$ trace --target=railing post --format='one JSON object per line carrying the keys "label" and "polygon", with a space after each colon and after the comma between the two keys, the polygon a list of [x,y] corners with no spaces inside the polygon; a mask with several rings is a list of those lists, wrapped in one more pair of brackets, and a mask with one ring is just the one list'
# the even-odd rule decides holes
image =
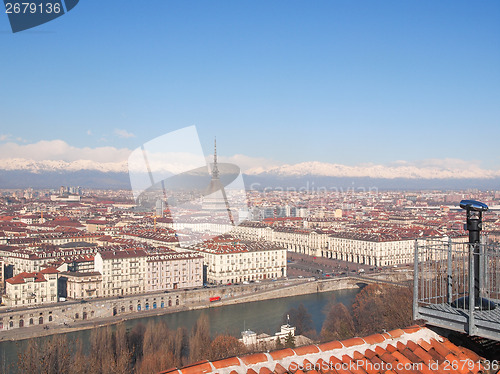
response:
{"label": "railing post", "polygon": [[475,299],[476,298],[475,291],[475,280],[476,276],[475,271],[475,243],[469,243],[469,300],[468,298],[469,303],[468,307],[469,311],[469,324],[468,329],[469,327],[468,335],[475,335],[475,323],[474,319]]}
{"label": "railing post", "polygon": [[452,299],[452,291],[453,293],[452,284],[452,241],[450,237],[448,239],[448,248],[447,269],[447,303],[451,305]]}
{"label": "railing post", "polygon": [[413,319],[416,320],[419,318],[418,307],[418,275],[419,277],[418,270],[419,257],[418,254],[418,239],[415,239],[414,244],[414,274],[413,295]]}
{"label": "railing post", "polygon": [[487,258],[487,245],[486,247],[487,239],[485,236],[482,236],[480,240],[480,275],[479,284],[481,292],[480,297],[489,297],[488,277]]}

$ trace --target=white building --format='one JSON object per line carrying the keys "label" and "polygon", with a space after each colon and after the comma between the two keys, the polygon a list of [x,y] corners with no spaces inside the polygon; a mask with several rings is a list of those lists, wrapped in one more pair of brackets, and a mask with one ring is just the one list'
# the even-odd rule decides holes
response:
{"label": "white building", "polygon": [[260,241],[240,241],[233,237],[227,236],[221,236],[205,242],[192,245],[189,249],[197,251],[204,256],[204,264],[206,268],[206,278],[207,282],[217,284],[238,283],[248,281],[271,279],[286,277],[286,249],[275,246],[271,243]]}
{"label": "white building", "polygon": [[131,250],[108,251],[101,252],[96,254],[94,260],[94,270],[102,274],[102,292],[104,297],[127,295],[146,292],[146,287],[147,253],[141,249],[129,249]]}
{"label": "white building", "polygon": [[102,296],[102,275],[98,272],[65,272],[60,274],[60,278],[66,278],[66,297],[70,299],[90,299]]}
{"label": "white building", "polygon": [[33,273],[28,273],[24,272],[6,280],[5,296],[3,298],[4,304],[11,307],[33,305],[51,303],[57,302],[58,286],[58,271],[53,268],[48,268],[39,272]]}
{"label": "white building", "polygon": [[[326,257],[357,263],[375,266],[389,266],[414,263],[415,238],[401,238],[394,234],[392,235],[370,234],[341,233],[330,235],[328,239],[328,249],[325,251]],[[444,240],[448,237],[441,236],[432,238]],[[419,238],[418,241],[422,241],[426,238]]]}
{"label": "white building", "polygon": [[161,290],[176,289],[181,289],[199,287],[203,285],[203,256],[192,252],[178,252],[172,251],[167,253],[151,254],[147,257],[147,277],[146,292],[152,292]]}
{"label": "white building", "polygon": [[258,335],[254,332],[250,330],[246,330],[242,332],[242,337],[240,340],[246,347],[250,347],[258,349],[267,349],[268,347],[273,348],[278,341],[283,345],[286,341],[287,337],[289,336],[295,337],[295,327],[285,324],[287,325],[281,325],[280,331],[275,333],[274,337],[264,333]]}
{"label": "white building", "polygon": [[0,249],[0,257],[3,257],[4,264],[13,266],[13,276],[26,272],[30,273],[34,272],[38,272],[47,267],[54,267],[61,271],[65,271],[71,269],[79,271],[93,271],[94,267],[93,254],[97,251],[97,247],[84,248],[45,250],[32,250],[15,247],[5,247]]}

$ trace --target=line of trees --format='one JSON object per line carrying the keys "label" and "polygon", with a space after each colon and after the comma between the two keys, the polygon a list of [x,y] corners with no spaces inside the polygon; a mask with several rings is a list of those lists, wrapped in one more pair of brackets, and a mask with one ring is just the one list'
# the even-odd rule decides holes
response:
{"label": "line of trees", "polygon": [[203,313],[189,333],[185,327],[180,327],[176,330],[170,330],[164,322],[150,322],[145,326],[139,323],[132,330],[127,331],[124,324],[119,324],[114,328],[110,326],[92,330],[90,340],[90,347],[86,353],[79,341],[72,345],[65,335],[56,335],[47,340],[42,341],[33,339],[28,342],[27,347],[18,357],[17,368],[18,373],[49,374],[93,374],[154,373],[174,367],[181,367],[204,359],[215,360],[248,353],[245,347],[236,337],[223,334],[219,335],[212,339],[210,335],[210,327],[208,317]]}
{"label": "line of trees", "polygon": [[342,340],[356,336],[366,336],[372,334],[408,326],[412,324],[412,291],[410,287],[381,286],[377,284],[372,284],[365,287],[357,294],[354,302],[350,310],[341,303],[332,304],[327,311],[327,315],[322,327],[320,334],[320,341]]}
{"label": "line of trees", "polygon": [[[127,331],[123,323],[113,327],[109,326],[92,330],[88,350],[83,349],[81,342],[72,343],[68,341],[65,335],[56,335],[43,342],[33,339],[29,341],[26,349],[19,356],[17,367],[19,373],[48,374],[89,374],[154,373],[174,367],[182,367],[201,360],[216,360],[244,354],[251,352],[236,338],[225,333],[211,338],[208,316],[203,313],[189,332],[184,326],[171,331],[164,322],[150,322],[145,326],[139,323],[132,330]],[[351,309],[340,303],[331,302],[326,311],[326,317],[319,335],[315,331],[311,316],[303,304],[289,310],[283,317],[283,322],[296,327],[296,335],[306,335],[314,341],[342,340],[355,336],[364,336],[410,325],[412,321],[412,290],[408,288],[372,284],[363,288],[357,295]],[[295,347],[295,339],[290,335],[284,342],[276,342],[276,348]]]}
{"label": "line of trees", "polygon": [[358,293],[353,304],[350,309],[341,303],[336,303],[334,299],[325,309],[326,317],[319,336],[314,328],[311,316],[302,303],[296,308],[291,308],[283,317],[283,324],[289,320],[291,326],[296,326],[296,335],[303,335],[315,341],[326,341],[341,340],[357,336],[364,336],[407,326],[412,324],[412,289],[407,287],[383,286],[372,284],[365,287]]}

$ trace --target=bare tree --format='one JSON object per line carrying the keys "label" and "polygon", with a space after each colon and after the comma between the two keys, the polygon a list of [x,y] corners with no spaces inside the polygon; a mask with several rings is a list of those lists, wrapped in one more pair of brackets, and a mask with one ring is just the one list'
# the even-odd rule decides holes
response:
{"label": "bare tree", "polygon": [[341,340],[354,336],[355,332],[354,323],[351,314],[344,304],[340,303],[332,305],[323,324],[320,335],[322,341]]}
{"label": "bare tree", "polygon": [[136,373],[149,373],[158,372],[174,365],[174,354],[171,348],[171,333],[166,324],[162,322],[157,323],[152,321],[147,324],[144,334],[142,347],[143,349],[143,354],[141,359],[136,366]]}
{"label": "bare tree", "polygon": [[127,341],[127,335],[125,325],[121,322],[117,327],[114,334],[114,355],[116,364],[115,369],[115,373],[127,373],[131,371],[131,359],[132,355],[128,346]]}
{"label": "bare tree", "polygon": [[186,363],[189,349],[188,335],[185,327],[179,327],[176,331],[174,336],[171,342],[171,350],[173,353],[174,366],[178,367],[182,367]]}
{"label": "bare tree", "polygon": [[313,325],[312,318],[305,306],[301,303],[297,308],[290,308],[287,313],[283,314],[283,323],[287,323],[289,317],[290,324],[295,327],[295,335],[303,335],[314,336],[316,332],[315,331]]}
{"label": "bare tree", "polygon": [[63,374],[70,373],[70,369],[72,365],[72,360],[66,337],[59,335],[55,335],[47,342],[42,344],[37,340],[33,339],[28,342],[28,346],[23,353],[19,355],[18,366],[18,371],[21,373],[48,374]]}
{"label": "bare tree", "polygon": [[358,335],[366,335],[409,325],[412,323],[412,293],[411,289],[406,287],[383,286],[373,284],[367,286],[361,291],[357,295],[352,307],[356,327]]}
{"label": "bare tree", "polygon": [[206,314],[202,313],[196,323],[192,330],[189,343],[189,357],[191,363],[207,358],[210,345],[211,341],[210,334],[210,327],[208,317]]}
{"label": "bare tree", "polygon": [[73,358],[73,363],[71,367],[70,373],[73,374],[84,374],[89,373],[88,360],[87,355],[85,355],[83,351],[83,347],[81,341],[77,341],[75,345],[75,352]]}
{"label": "bare tree", "polygon": [[143,344],[144,334],[146,329],[144,325],[140,321],[130,332],[127,336],[128,340],[128,344],[131,355],[132,365],[135,365],[136,362],[141,359],[143,352],[143,347],[142,349]]}
{"label": "bare tree", "polygon": [[116,372],[115,350],[114,349],[113,334],[110,326],[105,327],[92,330],[90,338],[90,355],[88,355],[89,367],[91,372],[97,374],[112,374]]}
{"label": "bare tree", "polygon": [[243,343],[236,338],[232,336],[226,335],[219,335],[211,342],[208,358],[210,360],[216,360],[236,356],[241,354],[246,353],[246,349]]}

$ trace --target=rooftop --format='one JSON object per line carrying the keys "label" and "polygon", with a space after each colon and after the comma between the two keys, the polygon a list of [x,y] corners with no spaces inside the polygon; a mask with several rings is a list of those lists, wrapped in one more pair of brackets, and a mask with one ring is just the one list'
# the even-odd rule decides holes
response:
{"label": "rooftop", "polygon": [[285,349],[266,353],[257,353],[244,356],[228,358],[216,361],[202,361],[181,369],[168,369],[161,374],[183,374],[206,373],[233,374],[261,374],[308,373],[312,374],[325,373],[343,374],[354,373],[372,374],[381,373],[479,373],[485,368],[482,364],[485,360],[470,350],[455,345],[445,338],[425,327],[413,326],[408,328],[395,330],[381,334],[377,334],[362,338],[353,338],[345,340]]}

